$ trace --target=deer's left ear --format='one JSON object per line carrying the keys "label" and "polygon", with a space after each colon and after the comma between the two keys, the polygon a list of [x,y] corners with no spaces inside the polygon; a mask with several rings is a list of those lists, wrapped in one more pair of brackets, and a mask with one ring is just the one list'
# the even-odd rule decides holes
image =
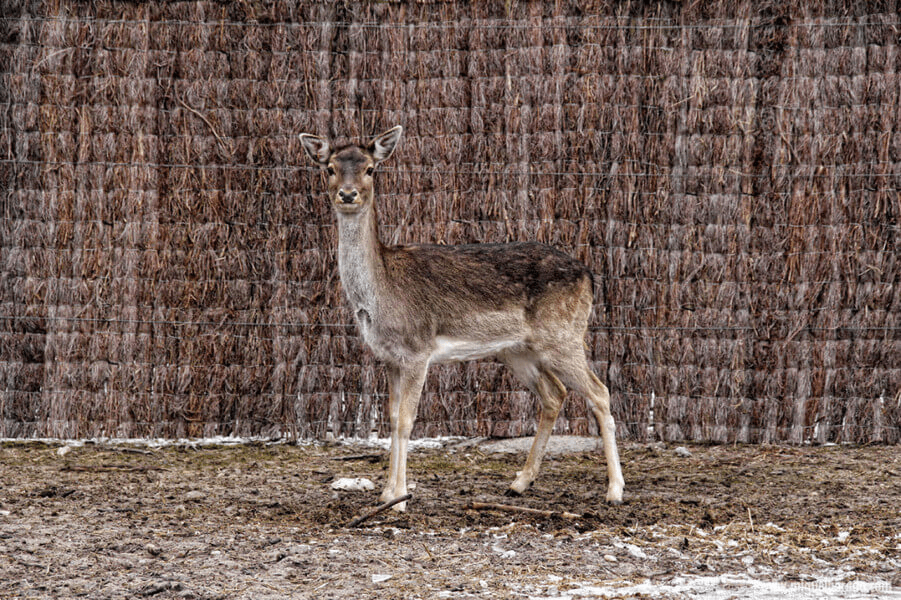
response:
{"label": "deer's left ear", "polygon": [[324,138],[309,134],[300,134],[300,139],[304,149],[312,161],[322,166],[327,166],[330,154],[330,146],[328,141]]}
{"label": "deer's left ear", "polygon": [[402,126],[396,126],[373,139],[368,148],[376,162],[381,162],[389,158],[395,149],[403,131]]}

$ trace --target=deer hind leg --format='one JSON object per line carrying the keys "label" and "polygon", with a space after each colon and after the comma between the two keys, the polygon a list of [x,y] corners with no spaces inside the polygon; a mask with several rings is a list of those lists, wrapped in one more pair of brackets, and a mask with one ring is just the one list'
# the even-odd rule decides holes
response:
{"label": "deer hind leg", "polygon": [[[391,441],[389,457],[389,471],[387,483],[381,496],[381,502],[388,502],[407,493],[406,470],[408,443],[413,426],[427,369],[426,365],[406,366],[402,367],[389,367],[389,409],[391,432]],[[402,512],[406,510],[406,501],[393,506],[394,510]]]}
{"label": "deer hind leg", "polygon": [[530,486],[537,476],[546,450],[546,446],[566,396],[566,389],[556,376],[551,373],[531,364],[531,369],[513,368],[523,379],[525,374],[531,375],[526,382],[540,398],[540,412],[538,426],[525,464],[510,487],[509,492],[515,495],[521,494]]}
{"label": "deer hind leg", "polygon": [[574,390],[587,398],[603,438],[604,451],[607,465],[608,482],[607,501],[614,504],[621,504],[624,484],[615,435],[615,423],[610,410],[610,397],[608,389],[591,370],[582,354],[579,359],[562,365],[558,374],[562,380]]}

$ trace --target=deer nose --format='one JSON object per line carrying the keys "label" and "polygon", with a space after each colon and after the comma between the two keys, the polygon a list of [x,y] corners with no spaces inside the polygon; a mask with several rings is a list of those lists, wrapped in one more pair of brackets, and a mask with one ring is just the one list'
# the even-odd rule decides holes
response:
{"label": "deer nose", "polygon": [[340,200],[344,203],[349,204],[354,202],[358,194],[355,189],[346,190],[341,188],[338,193]]}

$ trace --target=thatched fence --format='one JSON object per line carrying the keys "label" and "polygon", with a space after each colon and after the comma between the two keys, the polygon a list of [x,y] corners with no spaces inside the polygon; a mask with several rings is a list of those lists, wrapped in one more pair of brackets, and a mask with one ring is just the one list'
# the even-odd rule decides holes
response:
{"label": "thatched fence", "polygon": [[[149,3],[0,0],[0,437],[50,436],[363,435],[386,432],[385,375],[357,339],[337,278],[333,219],[322,193],[324,177],[305,163],[296,134],[307,131],[355,141],[399,123],[405,126],[403,145],[378,176],[384,241],[450,243],[531,239],[552,243],[586,261],[597,275],[596,308],[587,342],[595,369],[611,388],[621,436],[634,439],[824,442],[901,441],[901,22],[895,2],[718,2],[409,2]],[[432,369],[415,434],[520,435],[533,431],[533,400],[498,364],[483,362]],[[594,431],[580,400],[568,403],[559,432]]]}

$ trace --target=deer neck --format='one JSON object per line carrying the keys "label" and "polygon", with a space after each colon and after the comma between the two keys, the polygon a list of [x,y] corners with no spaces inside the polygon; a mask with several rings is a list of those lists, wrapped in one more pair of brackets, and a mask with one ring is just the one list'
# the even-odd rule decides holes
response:
{"label": "deer neck", "polygon": [[358,320],[368,320],[378,309],[379,291],[384,287],[385,271],[382,255],[383,247],[378,238],[375,208],[371,205],[359,213],[353,214],[338,214],[338,258],[340,275],[343,288]]}

